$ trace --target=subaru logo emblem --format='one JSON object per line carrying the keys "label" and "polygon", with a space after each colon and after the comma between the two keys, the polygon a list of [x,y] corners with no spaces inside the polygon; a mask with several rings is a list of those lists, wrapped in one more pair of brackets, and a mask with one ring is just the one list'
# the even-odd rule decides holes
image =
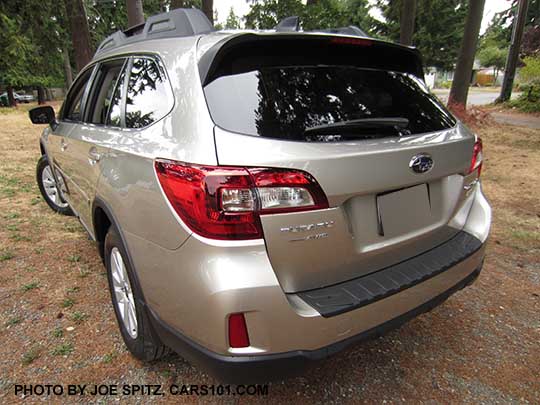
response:
{"label": "subaru logo emblem", "polygon": [[425,153],[421,153],[412,157],[409,164],[409,168],[414,172],[418,174],[426,173],[431,170],[434,164],[433,160],[429,154]]}

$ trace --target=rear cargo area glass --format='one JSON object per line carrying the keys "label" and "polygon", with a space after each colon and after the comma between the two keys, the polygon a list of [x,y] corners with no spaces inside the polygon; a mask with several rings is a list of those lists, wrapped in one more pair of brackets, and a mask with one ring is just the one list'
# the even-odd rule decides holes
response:
{"label": "rear cargo area glass", "polygon": [[[436,98],[428,92],[423,82],[411,74],[349,66],[266,66],[256,69],[227,74],[216,78],[205,86],[204,90],[211,115],[216,125],[233,132],[269,138],[311,142],[328,142],[355,139],[368,139],[389,136],[401,136],[438,131],[453,127],[457,123]],[[305,133],[306,129],[326,124],[369,118],[397,118],[406,118],[410,123],[404,128],[383,128],[359,130],[336,130],[335,134],[316,135]]]}

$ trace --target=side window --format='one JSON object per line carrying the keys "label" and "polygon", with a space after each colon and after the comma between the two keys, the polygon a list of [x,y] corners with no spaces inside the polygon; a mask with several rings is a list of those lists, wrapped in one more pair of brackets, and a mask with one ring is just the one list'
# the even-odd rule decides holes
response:
{"label": "side window", "polygon": [[92,73],[93,69],[89,69],[83,73],[83,74],[74,84],[71,88],[62,109],[62,119],[73,121],[82,121],[82,101],[84,93]]}
{"label": "side window", "polygon": [[[108,119],[113,102],[120,103],[121,96],[116,97],[116,90],[125,60],[119,59],[100,64],[96,77],[93,83],[91,94],[89,100],[89,112],[87,116],[87,121],[94,124],[107,124]],[[119,121],[116,125],[120,126]]]}
{"label": "side window", "polygon": [[173,103],[172,91],[166,77],[164,70],[161,65],[151,58],[140,58],[134,57],[132,66],[128,82],[125,120],[127,128],[141,128],[149,125],[162,118],[171,110]]}

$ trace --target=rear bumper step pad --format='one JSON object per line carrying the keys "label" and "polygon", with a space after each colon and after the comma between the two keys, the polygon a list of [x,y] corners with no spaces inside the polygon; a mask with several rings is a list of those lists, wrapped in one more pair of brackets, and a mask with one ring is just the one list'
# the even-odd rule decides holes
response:
{"label": "rear bumper step pad", "polygon": [[324,317],[330,317],[362,307],[416,285],[447,270],[472,255],[481,248],[482,242],[468,233],[461,231],[448,241],[426,252],[407,260],[365,276],[323,288],[296,293],[304,301],[315,309]]}

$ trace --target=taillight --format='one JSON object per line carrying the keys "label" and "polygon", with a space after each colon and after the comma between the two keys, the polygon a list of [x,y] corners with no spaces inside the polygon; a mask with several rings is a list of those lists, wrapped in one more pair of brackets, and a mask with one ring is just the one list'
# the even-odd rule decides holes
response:
{"label": "taillight", "polygon": [[249,337],[245,320],[244,314],[242,313],[230,314],[228,321],[229,343],[230,347],[235,348],[240,348],[249,347],[250,345]]}
{"label": "taillight", "polygon": [[483,150],[482,141],[481,139],[477,137],[476,141],[473,148],[473,153],[471,161],[471,164],[468,172],[469,174],[477,170],[478,177],[480,177],[482,167],[483,159]]}
{"label": "taillight", "polygon": [[315,179],[307,173],[299,170],[262,168],[252,168],[192,165],[180,162],[158,159],[155,166],[159,181],[169,201],[176,212],[188,227],[199,235],[209,238],[231,240],[257,239],[263,237],[260,215],[328,208],[327,198]]}

